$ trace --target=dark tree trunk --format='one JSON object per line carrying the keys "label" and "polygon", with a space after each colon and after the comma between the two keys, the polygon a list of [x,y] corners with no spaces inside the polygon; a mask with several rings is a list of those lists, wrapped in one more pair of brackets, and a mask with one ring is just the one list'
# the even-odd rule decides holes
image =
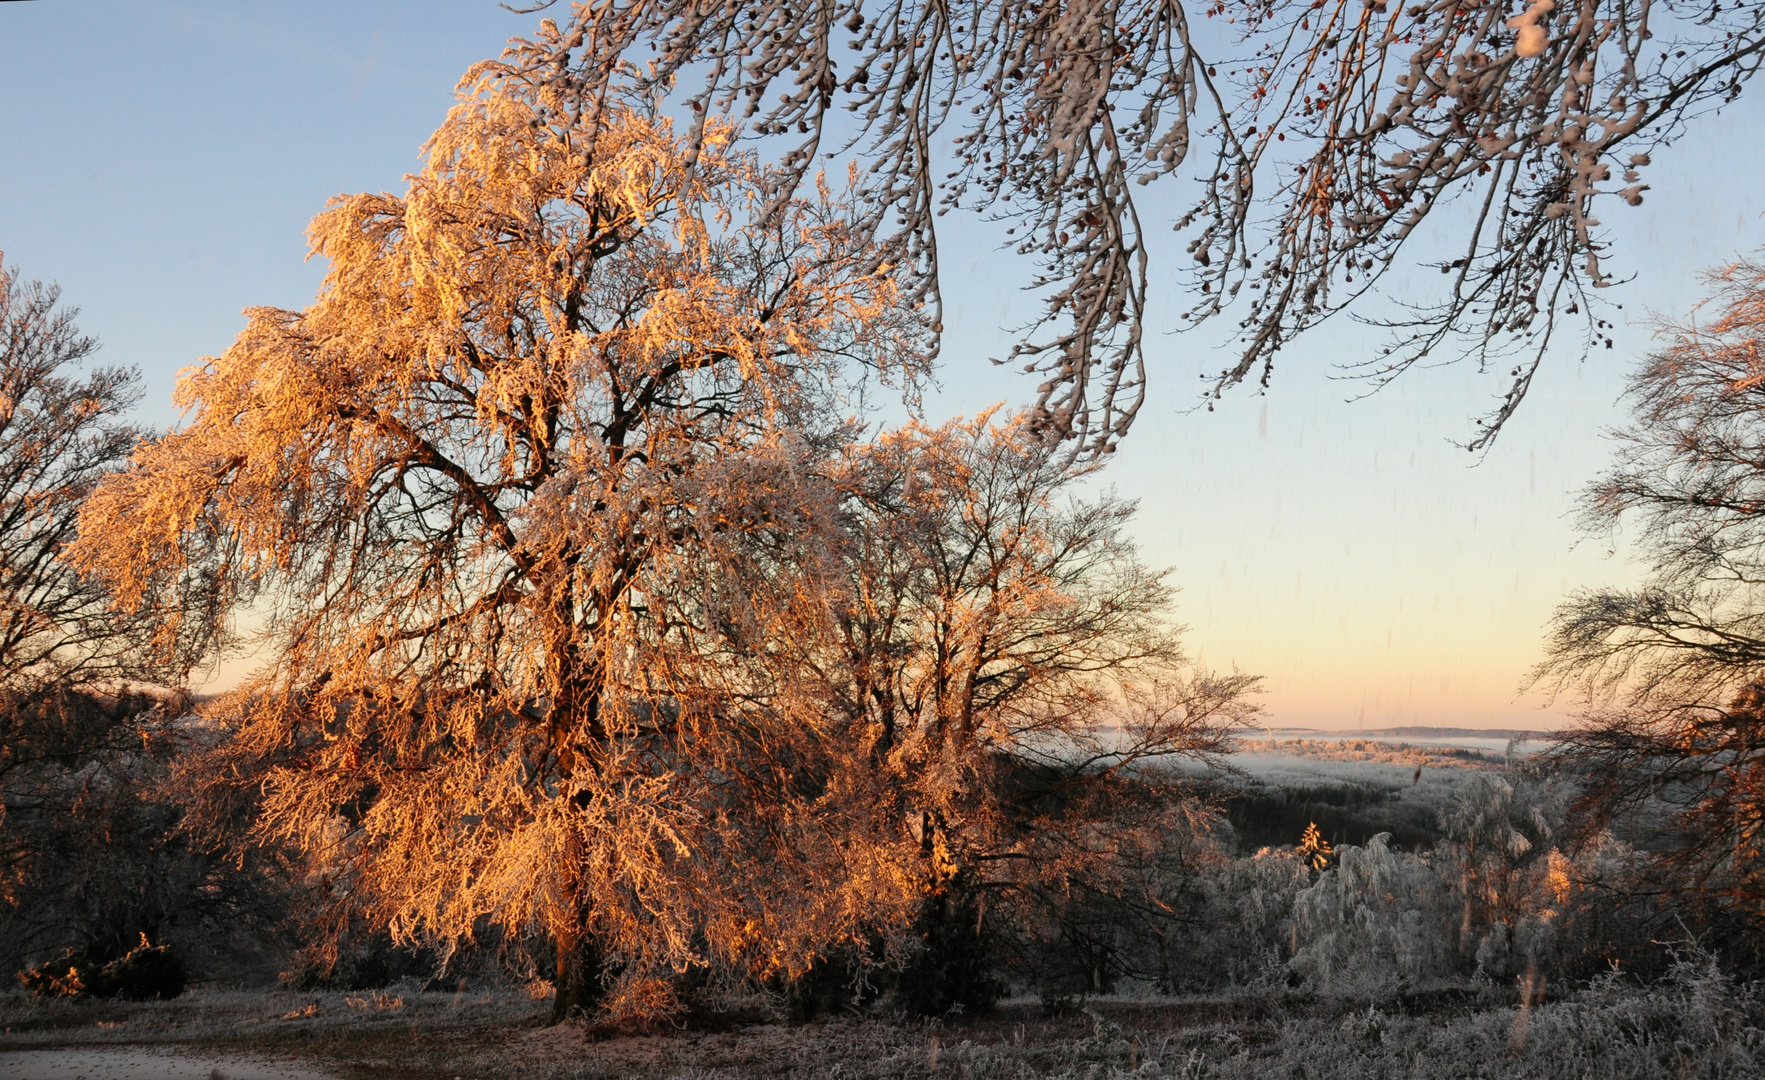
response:
{"label": "dark tree trunk", "polygon": [[547,1026],[565,1022],[576,1016],[592,1014],[598,1006],[604,993],[602,979],[603,957],[597,940],[591,933],[572,943],[559,941],[554,1003]]}

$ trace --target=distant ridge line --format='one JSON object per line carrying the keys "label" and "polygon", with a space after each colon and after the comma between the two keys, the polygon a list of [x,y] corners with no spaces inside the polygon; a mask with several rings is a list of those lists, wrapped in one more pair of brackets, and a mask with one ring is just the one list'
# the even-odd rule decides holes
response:
{"label": "distant ridge line", "polygon": [[1535,741],[1554,741],[1560,733],[1545,731],[1510,729],[1447,727],[1405,726],[1374,729],[1316,729],[1296,727],[1275,727],[1264,729],[1272,734],[1299,736],[1310,735],[1388,737],[1465,738],[1470,737],[1516,739]]}

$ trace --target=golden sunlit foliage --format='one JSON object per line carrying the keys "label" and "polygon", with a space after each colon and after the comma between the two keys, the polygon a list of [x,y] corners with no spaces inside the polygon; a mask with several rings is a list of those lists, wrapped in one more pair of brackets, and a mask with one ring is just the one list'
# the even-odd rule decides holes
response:
{"label": "golden sunlit foliage", "polygon": [[1323,837],[1315,822],[1310,822],[1302,835],[1296,852],[1313,870],[1321,872],[1328,867],[1334,854],[1334,850],[1328,840]]}
{"label": "golden sunlit foliage", "polygon": [[707,659],[745,626],[749,569],[731,563],[772,534],[788,545],[813,505],[801,483],[817,444],[844,435],[836,408],[856,366],[911,380],[919,374],[912,323],[825,193],[757,226],[750,205],[762,178],[716,131],[690,166],[666,122],[630,102],[585,158],[578,131],[525,83],[487,78],[437,132],[407,195],[340,198],[312,226],[313,249],[332,263],[319,302],[301,313],[259,308],[230,350],[184,377],[179,393],[192,422],[147,447],[88,503],[80,559],[127,603],[158,608],[197,582],[217,582],[229,605],[257,604],[273,663],[236,696],[237,736],[192,776],[263,782],[257,837],[297,845],[358,911],[408,937],[459,941],[488,919],[513,932],[542,932],[568,953],[587,938],[636,975],[677,968],[713,954],[789,969],[813,942],[841,938],[908,888],[866,850],[814,840],[826,793],[793,790],[791,754],[827,735],[817,716],[774,716],[754,706],[742,671]]}
{"label": "golden sunlit foliage", "polygon": [[[167,637],[218,636],[235,612],[254,611],[267,664],[215,712],[231,736],[183,770],[200,821],[253,823],[240,842],[284,845],[304,852],[310,884],[329,894],[332,941],[359,920],[446,951],[494,927],[506,947],[545,942],[557,951],[558,1017],[598,1001],[611,1016],[670,1012],[677,972],[710,968],[760,980],[796,977],[835,952],[899,967],[927,947],[926,912],[973,906],[951,888],[958,877],[986,896],[1134,886],[1112,868],[1120,851],[1145,852],[1173,808],[1200,813],[1154,766],[1170,754],[1221,754],[1254,680],[1190,676],[1163,617],[1170,593],[1121,535],[1129,504],[1071,497],[1084,472],[1064,469],[1024,419],[909,428],[870,444],[844,412],[864,379],[892,380],[911,396],[928,354],[915,312],[828,190],[759,211],[769,177],[713,122],[690,150],[642,100],[628,99],[586,139],[581,118],[506,68],[486,68],[434,138],[407,194],[340,198],[312,224],[313,250],[331,263],[319,300],[301,313],[259,308],[230,350],[183,377],[187,426],[143,447],[86,505],[76,558],[135,610],[165,611]],[[190,592],[222,598],[178,621]],[[1103,819],[1139,806],[1114,832]]]}

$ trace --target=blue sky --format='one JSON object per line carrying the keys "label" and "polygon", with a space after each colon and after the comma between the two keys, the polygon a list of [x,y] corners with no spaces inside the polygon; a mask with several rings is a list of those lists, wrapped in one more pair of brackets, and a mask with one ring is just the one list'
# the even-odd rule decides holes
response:
{"label": "blue sky", "polygon": [[[1184,299],[1172,294],[1149,348],[1151,401],[1104,479],[1142,504],[1137,533],[1151,563],[1172,567],[1192,653],[1206,663],[1266,675],[1272,723],[1320,727],[1426,724],[1548,727],[1566,715],[1518,692],[1552,607],[1567,590],[1633,577],[1620,538],[1578,541],[1569,521],[1573,494],[1608,458],[1600,430],[1622,419],[1617,402],[1626,369],[1649,344],[1648,312],[1682,316],[1699,295],[1695,273],[1765,242],[1758,109],[1746,100],[1657,156],[1644,206],[1603,208],[1617,246],[1612,268],[1636,279],[1611,291],[1624,307],[1614,350],[1551,364],[1507,432],[1480,462],[1453,446],[1499,386],[1459,365],[1418,372],[1369,400],[1347,403],[1362,388],[1331,378],[1332,366],[1361,358],[1378,340],[1347,323],[1326,328],[1285,352],[1269,394],[1234,393],[1213,413],[1192,411],[1200,375],[1221,366],[1212,330],[1170,335]],[[334,193],[400,189],[424,139],[446,113],[459,74],[534,23],[484,0],[365,0],[274,5],[164,1],[132,5],[42,0],[0,4],[0,247],[25,276],[57,280],[112,363],[135,365],[145,376],[144,422],[172,423],[170,395],[179,368],[227,347],[249,305],[301,306],[313,296],[324,267],[305,260],[305,223]],[[950,326],[932,417],[1028,398],[1033,385],[985,362],[1010,347],[1003,331],[1029,310],[1013,288],[1026,269],[991,248],[985,230],[951,222],[944,239]],[[1176,187],[1146,205],[1151,219],[1174,217]],[[1398,274],[1395,283],[1426,286],[1425,276]]]}

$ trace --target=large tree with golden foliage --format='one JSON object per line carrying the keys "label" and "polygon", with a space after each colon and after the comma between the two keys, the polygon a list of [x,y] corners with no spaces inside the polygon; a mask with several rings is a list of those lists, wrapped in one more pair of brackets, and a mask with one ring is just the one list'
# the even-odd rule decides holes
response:
{"label": "large tree with golden foliage", "polygon": [[838,203],[822,190],[759,219],[755,204],[766,179],[714,124],[689,159],[667,121],[630,99],[599,125],[590,154],[576,116],[519,74],[482,77],[433,137],[407,194],[340,197],[311,226],[313,250],[331,263],[319,300],[302,312],[257,308],[235,344],[181,381],[189,423],[145,447],[87,503],[77,558],[127,605],[167,612],[167,634],[179,632],[177,598],[193,588],[221,589],[223,614],[251,608],[267,665],[228,702],[229,741],[187,772],[209,819],[228,819],[239,791],[261,792],[252,837],[300,847],[341,898],[335,918],[368,918],[403,938],[456,943],[488,924],[556,944],[562,1012],[595,992],[605,971],[640,1012],[660,1008],[658,974],[717,959],[760,973],[796,970],[825,945],[865,932],[915,897],[886,846],[854,837],[832,791],[801,771],[838,733],[727,659],[756,620],[817,599],[776,570],[811,536],[824,498],[812,463],[847,438],[840,403],[864,374],[914,381],[922,355],[914,322]]}
{"label": "large tree with golden foliage", "polygon": [[251,609],[266,666],[217,711],[230,737],[185,770],[201,821],[251,823],[242,840],[296,847],[327,894],[332,941],[355,919],[445,949],[488,927],[556,947],[559,1018],[596,1001],[614,1016],[671,1010],[681,971],[715,969],[762,981],[799,976],[832,956],[899,969],[939,950],[938,925],[979,928],[983,910],[1050,913],[1080,883],[1144,912],[1161,905],[1156,848],[1195,802],[1154,765],[1170,755],[1220,753],[1253,680],[1190,677],[1165,619],[1170,593],[1122,535],[1131,505],[1073,497],[1089,471],[1067,467],[1029,420],[909,428],[868,443],[844,411],[862,379],[894,380],[910,394],[924,370],[923,323],[844,206],[825,193],[762,207],[770,178],[713,123],[691,150],[635,98],[592,128],[542,81],[490,66],[434,138],[407,195],[341,198],[313,223],[313,248],[332,263],[319,301],[301,313],[258,308],[235,345],[181,383],[189,425],[148,445],[87,503],[77,557],[129,606],[167,612],[166,634],[189,638],[180,597],[221,594],[208,619]]}

